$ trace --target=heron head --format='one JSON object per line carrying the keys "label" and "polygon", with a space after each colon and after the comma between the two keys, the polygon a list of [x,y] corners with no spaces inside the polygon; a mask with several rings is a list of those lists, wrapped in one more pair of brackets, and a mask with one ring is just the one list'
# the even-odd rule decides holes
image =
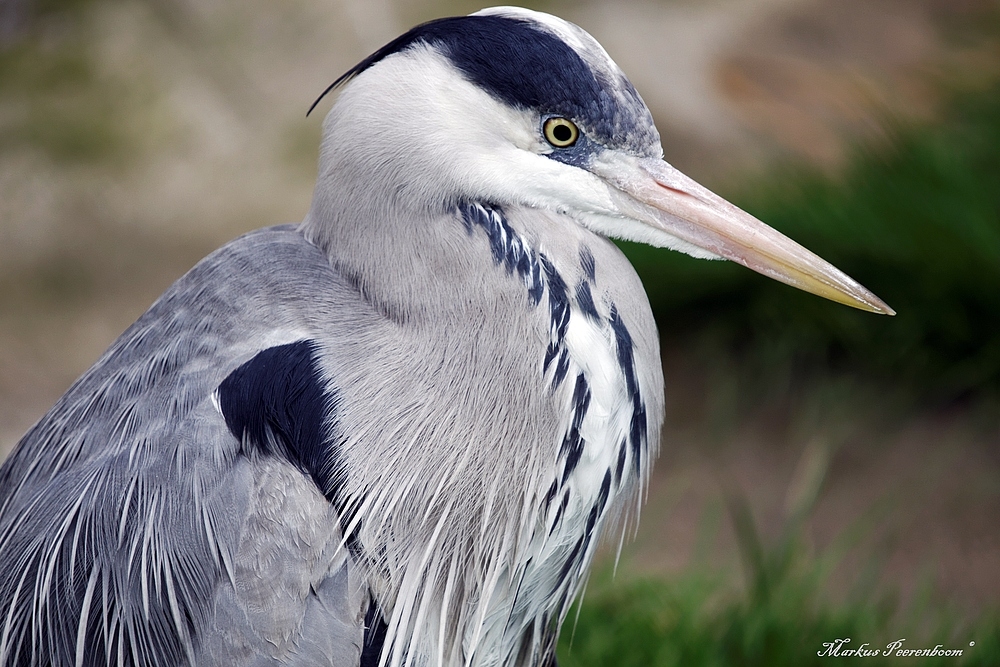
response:
{"label": "heron head", "polygon": [[453,207],[460,200],[477,200],[501,206],[521,206],[552,211],[598,234],[677,250],[701,258],[733,260],[772,278],[842,303],[877,313],[893,314],[892,309],[860,284],[814,254],[682,174],[662,159],[660,140],[650,112],[633,86],[596,40],[579,27],[550,15],[518,8],[497,7],[463,17],[440,19],[414,28],[365,59],[327,89],[346,83],[326,120],[314,209],[336,205],[325,196],[350,197],[355,208],[375,208],[374,215],[388,216]]}

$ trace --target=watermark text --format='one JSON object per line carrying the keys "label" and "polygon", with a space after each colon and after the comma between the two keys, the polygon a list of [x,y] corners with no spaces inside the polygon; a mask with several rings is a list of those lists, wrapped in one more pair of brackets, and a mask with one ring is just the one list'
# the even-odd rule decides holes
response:
{"label": "watermark text", "polygon": [[[816,652],[819,657],[835,657],[839,658],[888,656],[903,657],[959,657],[963,655],[964,648],[945,648],[941,643],[932,647],[910,648],[905,645],[906,639],[898,639],[888,643],[883,649],[866,642],[854,647],[847,646],[852,642],[851,638],[839,638],[829,642],[823,642],[823,649]],[[969,647],[975,646],[975,642],[970,642]]]}

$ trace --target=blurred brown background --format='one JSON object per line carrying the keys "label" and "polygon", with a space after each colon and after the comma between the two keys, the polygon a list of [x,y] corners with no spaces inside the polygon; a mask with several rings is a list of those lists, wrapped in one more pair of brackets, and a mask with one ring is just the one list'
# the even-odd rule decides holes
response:
{"label": "blurred brown background", "polygon": [[[0,0],[0,457],[125,327],[194,262],[227,239],[258,226],[300,220],[309,206],[324,102],[310,119],[304,112],[327,84],[373,49],[417,22],[480,8],[468,2],[320,0]],[[663,450],[638,539],[623,555],[627,568],[670,574],[702,552],[721,567],[735,567],[734,540],[724,512],[724,492],[745,493],[765,535],[776,535],[794,507],[819,494],[807,531],[820,550],[861,522],[865,536],[842,564],[840,578],[852,581],[876,558],[884,583],[909,596],[926,583],[942,603],[973,611],[1000,600],[1000,434],[965,410],[893,411],[877,389],[839,383],[779,401],[760,414],[734,416],[728,405],[741,386],[720,370],[702,367],[681,350],[665,349],[669,412]],[[649,0],[641,2],[542,2],[529,5],[570,19],[594,34],[629,75],[657,118],[668,161],[720,191],[791,159],[836,173],[850,145],[883,142],[886,118],[933,120],[942,83],[998,76],[1000,51],[976,29],[987,0]]]}

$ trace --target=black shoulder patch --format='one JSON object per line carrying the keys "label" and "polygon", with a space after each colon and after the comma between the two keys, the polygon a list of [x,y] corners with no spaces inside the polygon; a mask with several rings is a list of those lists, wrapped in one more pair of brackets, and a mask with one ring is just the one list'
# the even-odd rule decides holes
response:
{"label": "black shoulder patch", "polygon": [[265,349],[236,369],[219,385],[218,394],[221,410],[230,432],[248,447],[255,447],[264,453],[285,458],[311,476],[328,499],[332,499],[336,461],[327,421],[336,409],[337,397],[326,387],[317,360],[317,344],[312,341],[305,340]]}

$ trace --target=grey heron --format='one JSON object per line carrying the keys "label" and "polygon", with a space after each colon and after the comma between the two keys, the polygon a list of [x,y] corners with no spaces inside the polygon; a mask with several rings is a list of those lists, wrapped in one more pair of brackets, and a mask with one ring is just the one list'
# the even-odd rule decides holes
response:
{"label": "grey heron", "polygon": [[887,305],[844,274],[666,164],[650,113],[628,80],[590,34],[556,17],[521,9],[498,8],[419,25],[370,56],[335,82],[340,94],[325,119],[315,196],[304,222],[251,232],[209,255],[165,292],[30,429],[0,470],[0,665],[551,665],[561,623],[584,581],[602,533],[619,537],[634,518],[658,447],[663,411],[663,386],[656,329],[641,282],[609,237],[630,239],[706,258],[726,258],[800,288],[867,310],[891,314]]}

